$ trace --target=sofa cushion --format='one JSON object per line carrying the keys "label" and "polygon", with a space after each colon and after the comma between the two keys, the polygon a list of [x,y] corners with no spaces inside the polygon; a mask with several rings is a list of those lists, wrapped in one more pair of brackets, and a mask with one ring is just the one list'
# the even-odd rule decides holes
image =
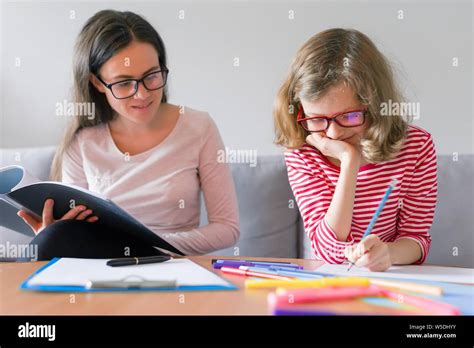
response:
{"label": "sofa cushion", "polygon": [[453,156],[443,155],[437,157],[438,165],[438,200],[433,225],[430,231],[432,238],[432,244],[426,262],[427,263],[449,266],[467,267],[474,268],[474,211],[473,207],[474,199],[474,155],[460,155],[455,162]]}
{"label": "sofa cushion", "polygon": [[[4,149],[0,150],[0,168],[9,165],[21,165],[33,176],[42,180],[48,180],[52,161],[54,155],[55,147],[41,147],[39,148],[24,148]],[[6,239],[8,235],[14,239],[20,238],[15,236],[19,232],[13,232],[8,230],[18,231],[26,236],[31,238],[34,235],[30,227],[25,224],[22,219],[16,216],[16,209],[0,199],[0,217],[2,222],[0,228],[1,238]],[[21,238],[24,243],[25,238]]]}
{"label": "sofa cushion", "polygon": [[5,166],[14,165],[21,165],[33,176],[41,180],[49,180],[50,169],[55,150],[55,146],[47,146],[49,147],[27,148],[0,149],[0,168]]}
{"label": "sofa cushion", "polygon": [[[258,164],[254,167],[242,163],[238,164],[230,164],[236,188],[239,205],[240,225],[240,237],[235,246],[212,253],[212,255],[278,257],[297,257],[298,229],[297,223],[299,214],[288,180],[286,168],[283,156],[270,156],[258,156]],[[204,204],[201,204],[201,225],[207,224],[207,214]]]}
{"label": "sofa cushion", "polygon": [[[21,165],[33,176],[42,180],[49,180],[50,168],[54,154],[55,149],[54,145],[49,147],[25,148],[0,149],[0,168],[9,165]],[[0,199],[0,218],[1,222],[0,229],[0,244],[7,248],[8,245],[23,246],[29,244],[34,234],[29,226],[24,223],[23,220],[16,215],[16,209]],[[0,261],[11,261],[13,259],[7,255],[0,255]]]}

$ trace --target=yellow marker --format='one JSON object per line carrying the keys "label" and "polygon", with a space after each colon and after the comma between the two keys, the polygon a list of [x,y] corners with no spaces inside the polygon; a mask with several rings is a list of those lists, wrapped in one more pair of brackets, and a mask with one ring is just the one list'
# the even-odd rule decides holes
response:
{"label": "yellow marker", "polygon": [[244,286],[249,289],[272,288],[281,288],[285,289],[294,288],[317,288],[333,286],[334,287],[357,286],[364,286],[375,285],[386,288],[416,292],[425,294],[441,296],[444,290],[440,287],[422,284],[403,282],[361,277],[327,277],[319,279],[312,279],[304,280],[298,279],[287,281],[289,280],[275,280],[271,279],[265,280],[261,280],[247,279]]}
{"label": "yellow marker", "polygon": [[287,281],[279,280],[257,280],[249,279],[245,281],[245,287],[249,289],[276,288],[276,287],[283,288],[313,288],[330,287],[328,286],[337,287],[360,286],[369,286],[370,282],[368,278],[356,277],[324,277],[326,278],[317,279],[301,280],[299,279]]}

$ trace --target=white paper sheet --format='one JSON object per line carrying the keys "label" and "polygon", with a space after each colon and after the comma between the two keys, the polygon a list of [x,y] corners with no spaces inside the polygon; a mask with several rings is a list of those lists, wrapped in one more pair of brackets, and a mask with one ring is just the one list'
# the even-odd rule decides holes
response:
{"label": "white paper sheet", "polygon": [[96,280],[106,281],[119,280],[129,276],[140,276],[147,280],[176,280],[178,286],[230,286],[230,283],[195,263],[187,259],[174,259],[161,263],[116,267],[111,267],[106,265],[107,259],[62,258],[29,280],[28,285],[33,286],[41,285],[58,286],[85,286],[89,280]]}
{"label": "white paper sheet", "polygon": [[474,269],[468,268],[446,267],[439,266],[417,265],[393,266],[384,272],[372,272],[365,268],[358,268],[354,266],[347,272],[348,264],[337,265],[331,264],[325,264],[314,271],[330,275],[372,277],[398,279],[436,281],[458,283],[463,283],[474,284]]}

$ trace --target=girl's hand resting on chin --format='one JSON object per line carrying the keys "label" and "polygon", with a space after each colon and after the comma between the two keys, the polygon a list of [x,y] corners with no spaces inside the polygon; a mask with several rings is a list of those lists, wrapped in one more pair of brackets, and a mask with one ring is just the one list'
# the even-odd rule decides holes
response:
{"label": "girl's hand resting on chin", "polygon": [[312,133],[306,137],[306,142],[311,145],[318,149],[321,153],[327,157],[331,157],[336,159],[340,161],[341,163],[347,160],[352,159],[361,160],[361,153],[359,148],[356,144],[360,141],[359,135],[356,134],[349,138],[344,140],[334,140],[329,138],[325,136],[324,132]]}

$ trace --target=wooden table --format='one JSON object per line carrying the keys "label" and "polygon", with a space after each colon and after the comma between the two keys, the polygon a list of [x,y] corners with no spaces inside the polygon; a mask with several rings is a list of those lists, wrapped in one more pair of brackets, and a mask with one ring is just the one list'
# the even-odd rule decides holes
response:
{"label": "wooden table", "polygon": [[[233,291],[202,291],[156,292],[77,293],[52,293],[20,290],[19,285],[32,273],[47,263],[45,262],[17,263],[0,263],[0,315],[265,315],[270,313],[267,307],[267,295],[272,290],[250,289],[244,289],[244,277],[225,274],[218,270],[213,269],[211,263],[212,256],[197,256],[190,259],[235,284],[240,289]],[[383,314],[392,315],[401,313],[398,309],[373,305],[358,300],[353,301],[341,301],[317,305],[317,309],[328,309],[343,313],[366,314]],[[255,260],[270,260],[294,262],[309,270],[314,270],[323,264],[320,260],[296,259],[251,258]]]}

